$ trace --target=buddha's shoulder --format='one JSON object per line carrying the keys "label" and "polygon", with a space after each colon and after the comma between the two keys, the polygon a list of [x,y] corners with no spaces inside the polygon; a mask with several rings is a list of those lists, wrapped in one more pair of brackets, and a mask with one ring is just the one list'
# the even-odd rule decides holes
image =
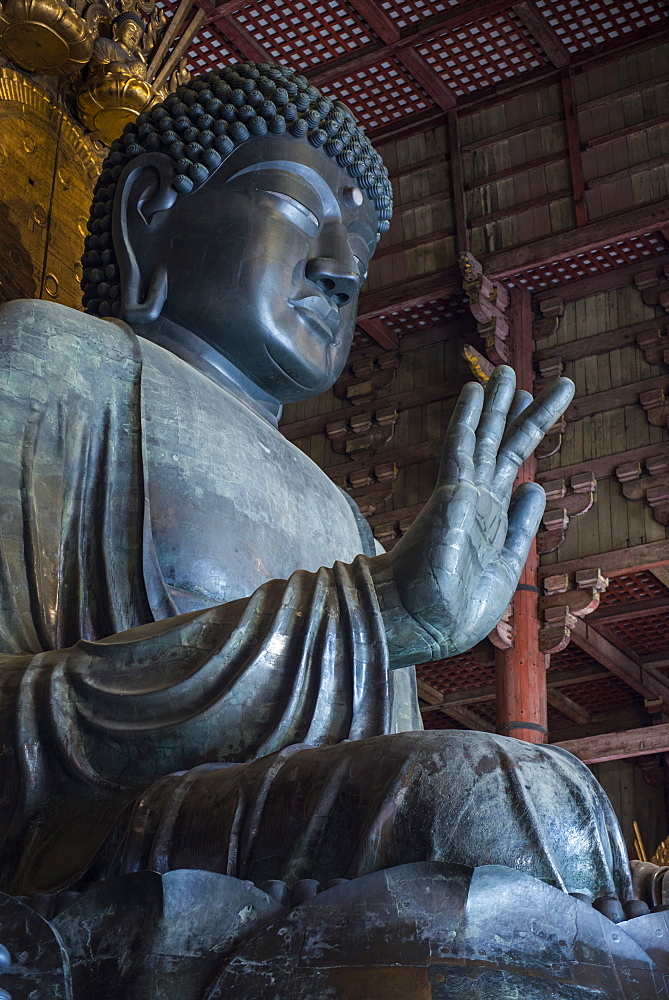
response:
{"label": "buddha's shoulder", "polygon": [[18,357],[32,357],[60,370],[74,366],[80,369],[85,360],[95,367],[107,363],[139,363],[139,353],[135,335],[129,327],[89,315],[64,305],[36,299],[18,299],[0,305],[0,364],[12,365]]}

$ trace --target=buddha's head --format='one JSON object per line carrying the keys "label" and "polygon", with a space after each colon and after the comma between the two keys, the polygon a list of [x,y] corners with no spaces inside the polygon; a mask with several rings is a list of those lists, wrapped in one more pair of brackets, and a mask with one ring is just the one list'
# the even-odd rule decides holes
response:
{"label": "buddha's head", "polygon": [[96,188],[83,263],[84,307],[91,313],[123,319],[148,338],[156,324],[173,323],[202,339],[266,393],[282,403],[319,394],[336,380],[346,361],[353,336],[359,291],[379,235],[388,228],[392,204],[391,186],[380,158],[346,107],[323,96],[303,78],[282,67],[247,63],[196,78],[128,127],[113,145]]}
{"label": "buddha's head", "polygon": [[140,44],[144,30],[144,24],[141,18],[136,14],[130,11],[126,11],[117,16],[112,23],[112,32],[114,40],[121,44],[124,48],[130,52],[134,52]]}

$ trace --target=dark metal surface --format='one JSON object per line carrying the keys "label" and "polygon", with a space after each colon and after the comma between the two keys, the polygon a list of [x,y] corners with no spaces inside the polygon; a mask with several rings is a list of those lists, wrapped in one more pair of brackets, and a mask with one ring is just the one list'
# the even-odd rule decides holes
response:
{"label": "dark metal surface", "polygon": [[[173,161],[163,153],[138,155],[116,178],[113,235],[125,322],[111,323],[43,302],[10,303],[0,312],[0,604],[2,787],[0,871],[3,887],[18,894],[51,893],[118,872],[201,868],[212,871],[190,924],[161,922],[167,953],[198,964],[187,943],[217,910],[210,879],[233,875],[293,885],[356,876],[409,861],[504,865],[555,885],[546,898],[573,908],[565,892],[612,898],[612,915],[633,897],[622,838],[609,804],[586,767],[554,750],[478,733],[396,733],[419,725],[414,686],[392,683],[393,671],[468,648],[486,635],[509,603],[544,505],[542,488],[527,483],[511,496],[514,473],[571,399],[572,383],[559,379],[536,400],[514,390],[513,372],[500,368],[487,387],[466,386],[450,425],[437,487],[421,516],[389,555],[366,556],[355,516],[341,493],[275,426],[281,402],[315,395],[335,380],[346,358],[354,325],[356,298],[377,233],[373,201],[353,194],[350,174],[301,138],[267,136],[243,142],[193,195],[175,198]],[[134,956],[151,965],[139,914],[147,904],[151,923],[165,902],[164,885],[146,871],[127,898],[111,885],[109,902]],[[68,938],[76,980],[102,982],[106,931],[93,949],[78,933],[73,916],[98,905],[88,894],[52,918]],[[478,896],[503,925],[520,919],[508,872],[498,884],[477,876]],[[493,991],[516,938],[496,934],[489,917],[483,926]],[[389,954],[403,933],[392,921],[384,932]],[[130,998],[145,972],[138,972],[120,989]],[[466,904],[453,883],[449,914]],[[174,984],[155,997],[182,997]],[[606,918],[586,906],[589,921]],[[503,889],[504,911],[492,904]],[[434,935],[451,933],[436,921]]]}

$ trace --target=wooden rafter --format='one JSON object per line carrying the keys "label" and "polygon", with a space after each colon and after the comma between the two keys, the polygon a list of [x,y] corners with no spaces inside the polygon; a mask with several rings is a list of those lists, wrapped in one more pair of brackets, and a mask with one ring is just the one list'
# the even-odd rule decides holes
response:
{"label": "wooden rafter", "polygon": [[455,94],[445,80],[429,64],[416,48],[412,46],[401,50],[399,54],[400,61],[427,93],[442,110],[449,110],[455,107],[457,98]]}
{"label": "wooden rafter", "polygon": [[[585,226],[529,241],[516,247],[482,255],[481,260],[485,274],[495,278],[512,276],[526,269],[547,264],[597,248],[603,244],[621,241],[636,235],[655,230],[669,221],[669,197],[653,203],[600,219]],[[438,298],[446,298],[460,291],[461,281],[459,270],[453,266],[365,293],[361,296],[359,315],[363,318],[381,316],[390,311],[420,305]],[[392,245],[394,252],[400,253],[404,248],[402,243]],[[551,295],[560,294],[560,290],[551,290]],[[428,233],[423,242],[429,242]]]}
{"label": "wooden rafter", "polygon": [[646,699],[663,698],[665,704],[669,707],[669,683],[665,677],[633,660],[609,639],[600,634],[594,627],[577,618],[571,630],[571,638],[581,649],[644,697]]}
{"label": "wooden rafter", "polygon": [[554,744],[568,751],[586,763],[599,763],[613,760],[634,758],[648,755],[669,752],[669,723],[649,727],[561,742]]}
{"label": "wooden rafter", "polygon": [[566,71],[561,73],[561,85],[568,143],[569,161],[576,222],[577,226],[581,227],[586,225],[588,220],[582,159],[578,119],[572,78],[570,73]]}
{"label": "wooden rafter", "polygon": [[566,67],[570,62],[570,53],[550,24],[541,14],[532,0],[523,0],[513,6],[514,12],[529,31],[540,44],[549,59],[556,68]]}
{"label": "wooden rafter", "polygon": [[626,574],[669,564],[669,539],[662,540],[588,556],[540,567],[539,576],[542,577],[574,572],[578,570],[597,568],[601,570],[602,575],[611,576]]}
{"label": "wooden rafter", "polygon": [[382,347],[389,350],[397,349],[399,346],[399,339],[396,333],[392,331],[378,318],[358,320],[357,325],[366,333],[378,344]]}
{"label": "wooden rafter", "polygon": [[431,38],[508,8],[508,0],[471,0],[447,12],[424,18],[420,23],[401,30],[399,40],[391,44],[378,43],[362,47],[354,53],[332,59],[322,66],[310,71],[306,75],[317,85],[331,82],[380,62],[400,55],[402,48],[412,48],[423,39]]}

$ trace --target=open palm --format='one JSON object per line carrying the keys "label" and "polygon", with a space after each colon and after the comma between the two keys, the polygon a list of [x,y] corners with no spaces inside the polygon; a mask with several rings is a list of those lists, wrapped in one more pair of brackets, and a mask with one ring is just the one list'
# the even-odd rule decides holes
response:
{"label": "open palm", "polygon": [[428,502],[407,533],[388,554],[376,558],[374,571],[393,667],[449,656],[466,650],[486,636],[501,618],[513,595],[545,505],[545,493],[537,483],[524,483],[511,493],[518,469],[570,403],[575,388],[569,379],[559,378],[533,400],[529,393],[515,390],[514,370],[503,365],[495,370],[484,391],[478,383],[470,383],[463,388],[448,428],[437,485]]}

